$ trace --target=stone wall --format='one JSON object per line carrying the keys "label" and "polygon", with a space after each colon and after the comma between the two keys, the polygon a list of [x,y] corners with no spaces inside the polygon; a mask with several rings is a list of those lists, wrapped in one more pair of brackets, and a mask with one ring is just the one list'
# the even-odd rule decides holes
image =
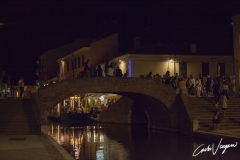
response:
{"label": "stone wall", "polygon": [[99,120],[97,121],[102,122],[117,123],[121,123],[128,124],[129,122],[129,115],[131,111],[130,112],[133,102],[131,99],[124,97],[122,97],[115,103],[109,106],[108,109],[104,110],[99,116]]}
{"label": "stone wall", "polygon": [[142,78],[121,78],[109,77],[107,78],[95,78],[73,79],[66,80],[41,88],[38,93],[31,96],[34,102],[39,109],[40,118],[43,125],[47,122],[47,117],[52,109],[56,104],[69,97],[76,94],[81,95],[87,93],[112,93],[121,95],[124,97],[101,114],[99,118],[100,122],[122,123],[129,124],[148,124],[148,127],[166,131],[179,132],[179,131],[188,133],[191,129],[190,119],[186,110],[181,96],[176,96],[175,89],[162,83],[152,79]]}
{"label": "stone wall", "polygon": [[171,108],[172,109],[168,109],[162,105],[159,101],[149,98],[151,97],[146,97],[143,99],[139,94],[139,99],[136,101],[134,97],[128,98],[124,97],[122,98],[99,115],[99,122],[118,123],[131,124],[148,124],[148,128],[155,129],[163,132],[167,132],[182,133],[187,135],[191,134],[192,128],[192,124],[190,118],[186,109],[181,95],[177,96]]}

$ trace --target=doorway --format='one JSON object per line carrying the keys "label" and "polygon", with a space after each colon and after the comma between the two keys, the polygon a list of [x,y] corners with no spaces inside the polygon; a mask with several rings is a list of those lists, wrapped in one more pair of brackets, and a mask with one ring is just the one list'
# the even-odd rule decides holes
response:
{"label": "doorway", "polygon": [[225,76],[225,64],[223,63],[217,63],[217,75],[219,72],[220,76]]}
{"label": "doorway", "polygon": [[179,62],[179,76],[186,76],[187,78],[187,66],[186,62]]}

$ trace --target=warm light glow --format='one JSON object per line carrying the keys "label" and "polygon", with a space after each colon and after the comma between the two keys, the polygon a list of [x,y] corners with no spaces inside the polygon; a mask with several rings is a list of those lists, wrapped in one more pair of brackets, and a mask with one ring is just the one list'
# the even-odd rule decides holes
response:
{"label": "warm light glow", "polygon": [[169,60],[170,64],[171,63],[175,61],[172,59]]}
{"label": "warm light glow", "polygon": [[99,99],[102,101],[103,101],[104,97],[102,95]]}

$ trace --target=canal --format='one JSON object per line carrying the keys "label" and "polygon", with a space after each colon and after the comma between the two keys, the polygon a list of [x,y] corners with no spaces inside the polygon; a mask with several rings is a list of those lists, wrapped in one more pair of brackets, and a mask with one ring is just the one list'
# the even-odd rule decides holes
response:
{"label": "canal", "polygon": [[[152,130],[148,130],[146,126],[142,126],[138,125],[132,126],[120,124],[92,123],[88,125],[71,127],[63,126],[58,122],[50,121],[48,123],[48,135],[52,136],[55,140],[77,160],[240,160],[240,147],[234,143],[231,148],[227,148],[224,153],[224,148],[218,148],[220,141],[223,146],[227,144],[223,139],[216,142],[190,138],[177,135],[168,135]],[[212,150],[208,149],[214,147]]]}

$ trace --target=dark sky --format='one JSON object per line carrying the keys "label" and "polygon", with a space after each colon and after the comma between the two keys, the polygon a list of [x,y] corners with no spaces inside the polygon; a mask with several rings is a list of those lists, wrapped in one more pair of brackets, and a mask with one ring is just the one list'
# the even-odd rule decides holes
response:
{"label": "dark sky", "polygon": [[142,37],[142,43],[146,44],[159,42],[169,44],[182,45],[185,43],[197,43],[197,51],[200,53],[207,53],[232,54],[232,29],[230,16],[239,13],[240,5],[240,1],[224,1],[218,2],[211,0],[205,2],[197,1],[157,1],[153,2],[135,1],[118,1],[114,0],[108,1],[78,0],[80,1],[46,1],[36,2],[26,1],[12,2],[13,1],[0,2],[0,23],[6,24],[0,26],[0,71],[4,70],[9,74],[13,76],[16,81],[20,76],[24,76],[27,83],[34,83],[35,73],[35,65],[38,56],[45,51],[59,46],[73,42],[76,38],[89,37],[103,37],[119,31],[120,37],[123,41],[122,46],[127,50],[132,42],[132,37],[137,36]]}

